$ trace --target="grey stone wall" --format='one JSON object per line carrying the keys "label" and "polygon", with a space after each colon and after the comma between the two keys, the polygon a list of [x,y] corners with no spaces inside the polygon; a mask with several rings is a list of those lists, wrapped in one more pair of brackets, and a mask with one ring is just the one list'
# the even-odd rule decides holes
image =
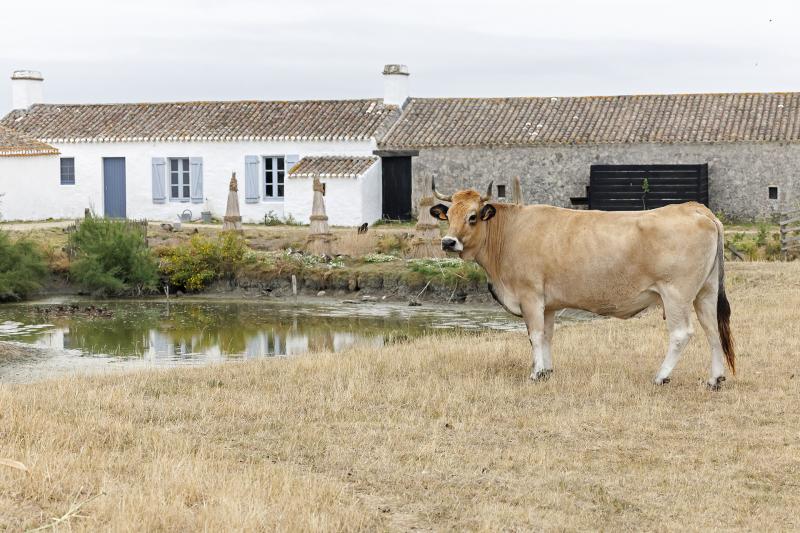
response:
{"label": "grey stone wall", "polygon": [[[570,207],[570,196],[585,196],[585,188],[589,181],[590,164],[709,164],[709,196],[711,210],[735,219],[754,220],[773,218],[780,210],[783,202],[796,205],[800,198],[800,145],[777,143],[726,143],[722,144],[690,144],[580,145],[493,148],[443,148],[421,149],[418,157],[413,158],[413,204],[417,206],[423,184],[435,173],[438,189],[449,192],[469,187],[484,191],[490,180],[507,186],[509,201],[513,178],[520,175],[525,203],[538,203]],[[767,193],[770,186],[779,186],[779,200],[770,200]]]}

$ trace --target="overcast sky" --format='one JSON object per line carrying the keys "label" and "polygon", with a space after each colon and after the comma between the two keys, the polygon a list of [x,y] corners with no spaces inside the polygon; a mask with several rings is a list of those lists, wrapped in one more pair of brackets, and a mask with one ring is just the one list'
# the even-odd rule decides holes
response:
{"label": "overcast sky", "polygon": [[384,63],[405,63],[410,67],[412,96],[600,95],[605,94],[754,91],[800,91],[800,18],[796,0],[727,1],[677,0],[439,1],[296,0],[289,2],[242,0],[37,1],[33,2],[3,2],[0,39],[0,115],[10,108],[10,74],[14,69],[25,68],[43,71],[45,100],[52,103],[256,99],[355,98],[382,96],[381,70]]}

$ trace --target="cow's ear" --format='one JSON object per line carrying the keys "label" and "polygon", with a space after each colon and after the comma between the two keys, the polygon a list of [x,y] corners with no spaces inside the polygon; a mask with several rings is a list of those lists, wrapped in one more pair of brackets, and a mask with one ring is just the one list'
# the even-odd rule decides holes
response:
{"label": "cow's ear", "polygon": [[496,213],[496,209],[492,204],[487,204],[482,207],[480,212],[480,216],[481,220],[486,221],[492,218]]}
{"label": "cow's ear", "polygon": [[430,208],[430,214],[435,218],[441,220],[447,220],[448,207],[442,204],[438,204]]}

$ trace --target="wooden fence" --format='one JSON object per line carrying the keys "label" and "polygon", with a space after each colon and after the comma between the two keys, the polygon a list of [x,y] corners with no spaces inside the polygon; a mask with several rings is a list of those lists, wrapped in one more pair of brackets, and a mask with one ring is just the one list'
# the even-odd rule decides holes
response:
{"label": "wooden fence", "polygon": [[616,211],[630,211],[651,209],[677,203],[696,201],[708,206],[708,164],[694,165],[682,164],[680,165],[591,165],[588,194],[589,209]]}
{"label": "wooden fence", "polygon": [[785,261],[793,256],[800,254],[800,210],[782,213],[780,221],[780,239],[782,256]]}

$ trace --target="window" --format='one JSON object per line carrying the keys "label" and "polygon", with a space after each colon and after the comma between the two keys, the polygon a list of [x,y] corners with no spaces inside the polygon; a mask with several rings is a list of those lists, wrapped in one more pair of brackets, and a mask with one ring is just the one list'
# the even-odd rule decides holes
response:
{"label": "window", "polygon": [[498,198],[506,198],[506,186],[504,185],[497,185],[497,194]]}
{"label": "window", "polygon": [[284,195],[285,165],[285,161],[284,157],[264,157],[265,179],[265,198],[270,199],[282,199]]}
{"label": "window", "polygon": [[190,201],[190,167],[188,158],[176,158],[174,159],[169,159],[170,169],[170,199],[177,201]]}
{"label": "window", "polygon": [[63,185],[75,185],[75,173],[74,158],[60,158],[60,183]]}
{"label": "window", "polygon": [[768,186],[768,198],[772,200],[774,200],[778,199],[778,187],[774,186],[770,186],[769,188]]}

